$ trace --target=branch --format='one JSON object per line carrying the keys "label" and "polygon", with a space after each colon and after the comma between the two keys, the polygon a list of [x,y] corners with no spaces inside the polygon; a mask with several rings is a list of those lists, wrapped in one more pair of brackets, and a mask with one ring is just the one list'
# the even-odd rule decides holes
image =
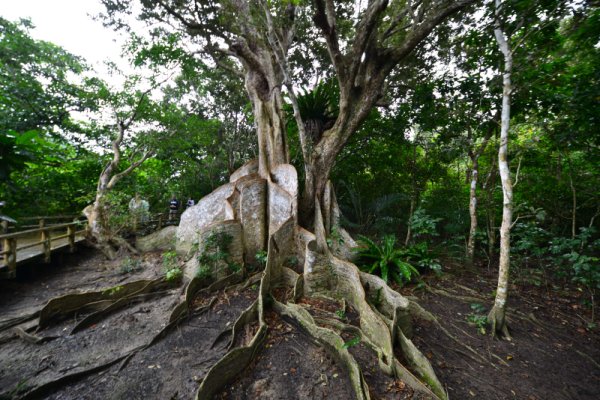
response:
{"label": "branch", "polygon": [[186,28],[193,30],[201,30],[203,25],[187,20],[185,17],[163,1],[161,0],[156,0],[156,2],[162,6],[168,13],[176,19],[180,21]]}
{"label": "branch", "polygon": [[510,227],[511,230],[515,225],[519,219],[524,218],[522,219],[534,217],[536,216],[533,214],[529,214],[524,216],[518,215],[517,217],[513,222]]}
{"label": "branch", "polygon": [[316,26],[320,28],[326,41],[330,58],[339,80],[342,82],[346,80],[345,60],[339,46],[339,41],[336,29],[334,4],[332,0],[318,0],[314,0],[315,12],[313,19]]}
{"label": "branch", "polygon": [[287,63],[285,50],[283,46],[276,36],[273,27],[273,23],[271,14],[267,6],[263,0],[261,3],[263,7],[267,21],[268,33],[268,39],[275,55],[283,76],[283,81],[288,91],[294,113],[294,117],[298,127],[300,143],[305,165],[310,164],[311,154],[309,143],[309,139],[306,134],[304,122],[303,121],[292,81],[289,74],[289,68]]}
{"label": "branch", "polygon": [[355,39],[352,45],[352,49],[347,58],[352,61],[347,79],[353,82],[363,61],[362,56],[368,51],[367,47],[373,38],[373,33],[377,27],[379,18],[386,9],[388,4],[388,0],[375,0],[370,2],[363,17],[358,24],[355,35]]}
{"label": "branch", "polygon": [[468,5],[475,2],[475,0],[462,0],[458,1],[453,1],[443,2],[443,6],[432,11],[432,15],[428,17],[421,23],[417,25],[413,25],[414,27],[408,34],[401,46],[387,49],[384,53],[384,57],[388,57],[387,69],[393,68],[398,62],[404,58],[442,21],[451,14]]}
{"label": "branch", "polygon": [[112,189],[119,180],[130,173],[136,168],[140,166],[144,161],[154,154],[152,150],[146,150],[142,157],[137,161],[131,164],[128,168],[123,171],[119,173],[114,175],[110,180],[107,186],[107,189]]}
{"label": "branch", "polygon": [[519,159],[516,173],[515,180],[513,184],[513,189],[518,184],[519,180],[519,175],[521,167],[521,164],[523,156],[520,156]]}

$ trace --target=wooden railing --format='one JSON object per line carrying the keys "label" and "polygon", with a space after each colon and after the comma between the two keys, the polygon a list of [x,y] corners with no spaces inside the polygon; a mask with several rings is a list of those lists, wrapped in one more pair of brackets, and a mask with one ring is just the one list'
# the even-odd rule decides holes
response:
{"label": "wooden railing", "polygon": [[171,214],[167,213],[159,213],[151,215],[145,222],[141,222],[134,218],[132,225],[133,231],[137,232],[146,228],[151,227],[156,230],[159,230],[164,227],[168,225],[178,225],[182,213]]}
{"label": "wooden railing", "polygon": [[[13,278],[16,274],[17,258],[17,252],[42,245],[41,253],[45,262],[49,262],[51,257],[52,247],[52,242],[67,238],[68,247],[70,252],[75,252],[76,235],[80,234],[85,232],[86,223],[76,221],[67,223],[55,224],[48,226],[43,225],[35,229],[31,229],[17,232],[4,234],[0,235],[0,241],[3,245],[0,254],[3,260],[3,264],[8,267],[8,275]],[[51,235],[57,231],[62,231],[57,235]],[[21,243],[28,242],[19,246],[19,239],[21,239]],[[26,242],[25,238],[29,239]]]}
{"label": "wooden railing", "polygon": [[37,228],[41,228],[74,221],[83,216],[73,215],[57,215],[53,216],[47,216],[25,217],[21,217],[17,219],[17,223],[9,223],[4,221],[1,232],[5,233],[12,230],[16,229],[21,230]]}
{"label": "wooden railing", "polygon": [[[15,277],[17,263],[21,261],[18,258],[18,252],[30,249],[37,246],[41,246],[40,252],[31,256],[42,255],[45,262],[50,262],[53,242],[67,238],[67,243],[62,245],[66,245],[71,253],[75,251],[76,236],[86,231],[87,221],[77,221],[78,216],[61,215],[57,216],[25,217],[19,218],[18,228],[34,228],[7,233],[7,225],[3,224],[0,231],[0,268],[8,267],[8,277]],[[167,212],[150,215],[143,223],[135,219],[131,222],[134,233],[149,227],[152,230],[158,230],[168,225],[175,225],[179,224],[181,213],[171,214]],[[60,223],[50,223],[59,220],[69,220],[74,222]],[[61,231],[58,235],[52,234],[57,231]]]}

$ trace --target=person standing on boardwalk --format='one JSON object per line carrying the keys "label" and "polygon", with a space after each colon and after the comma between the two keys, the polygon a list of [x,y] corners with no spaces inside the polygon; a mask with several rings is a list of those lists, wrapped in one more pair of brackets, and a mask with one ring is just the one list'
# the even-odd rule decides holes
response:
{"label": "person standing on boardwalk", "polygon": [[136,193],[135,197],[130,200],[129,205],[130,214],[133,221],[134,230],[137,230],[139,223],[144,224],[148,222],[149,218],[149,203],[145,200],[140,197],[139,193]]}
{"label": "person standing on boardwalk", "polygon": [[191,207],[195,205],[195,201],[190,197],[189,197],[186,204],[186,209]]}
{"label": "person standing on boardwalk", "polygon": [[177,214],[179,210],[180,203],[178,199],[176,197],[174,193],[169,203],[169,220],[171,220],[175,219]]}

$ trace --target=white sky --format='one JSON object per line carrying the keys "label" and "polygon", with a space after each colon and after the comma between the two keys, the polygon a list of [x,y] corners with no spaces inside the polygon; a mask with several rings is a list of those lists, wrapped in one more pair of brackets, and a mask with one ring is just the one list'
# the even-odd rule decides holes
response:
{"label": "white sky", "polygon": [[103,6],[99,1],[93,0],[0,0],[0,15],[13,22],[21,18],[30,18],[36,28],[29,32],[33,38],[51,42],[64,48],[75,55],[82,56],[104,78],[103,62],[109,60],[114,62],[122,69],[126,69],[127,64],[121,61],[120,50],[124,41],[123,37],[109,28],[104,28],[100,21],[95,21],[90,17],[103,11]]}

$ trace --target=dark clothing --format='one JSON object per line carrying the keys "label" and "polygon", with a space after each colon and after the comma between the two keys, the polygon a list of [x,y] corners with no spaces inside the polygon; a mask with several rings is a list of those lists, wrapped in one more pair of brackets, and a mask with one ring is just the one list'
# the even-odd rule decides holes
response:
{"label": "dark clothing", "polygon": [[172,211],[177,211],[179,208],[179,204],[180,204],[178,200],[176,199],[171,199],[169,203],[169,209]]}

